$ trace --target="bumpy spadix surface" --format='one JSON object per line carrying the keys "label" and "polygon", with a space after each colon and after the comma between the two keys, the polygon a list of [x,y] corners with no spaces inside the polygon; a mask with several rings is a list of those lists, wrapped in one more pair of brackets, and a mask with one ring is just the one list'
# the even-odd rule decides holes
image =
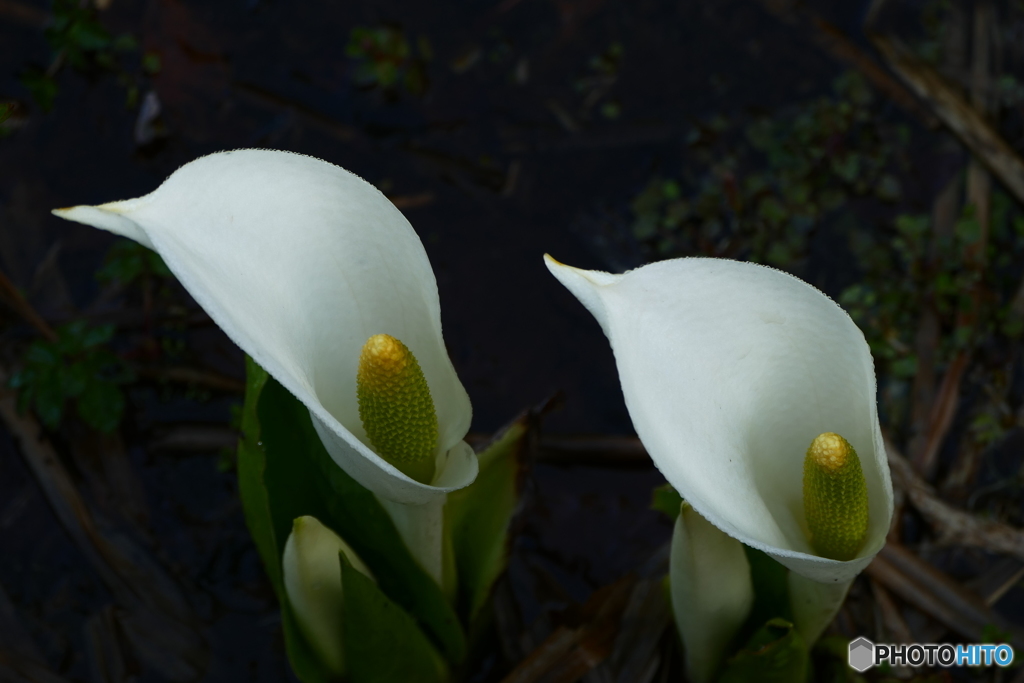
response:
{"label": "bumpy spadix surface", "polygon": [[[423,246],[405,217],[375,188],[344,169],[311,157],[269,150],[240,150],[205,156],[180,168],[152,193],[137,199],[57,210],[58,216],[124,235],[158,251],[177,278],[233,341],[308,407],[317,431],[334,460],[361,484],[385,499],[417,506],[442,499],[447,492],[467,485],[475,479],[478,460],[463,439],[471,422],[471,405],[446,353],[442,337],[437,286]],[[381,332],[402,340],[419,361],[436,407],[438,423],[437,473],[430,485],[415,481],[374,452],[358,416],[356,377],[359,353],[368,337]]]}
{"label": "bumpy spadix surface", "polygon": [[[865,338],[847,314],[825,295],[799,279],[763,266],[719,259],[692,258],[661,261],[620,275],[570,268],[547,257],[548,268],[594,315],[612,344],[626,405],[638,434],[660,471],[698,513],[730,536],[766,552],[805,577],[824,582],[848,581],[862,570],[883,545],[892,513],[892,488],[876,410],[873,362]],[[855,558],[845,562],[820,557],[810,545],[803,515],[803,462],[808,443],[823,432],[841,433],[860,454],[868,494],[869,524],[865,542]]]}
{"label": "bumpy spadix surface", "polygon": [[371,336],[361,352],[357,377],[357,391],[360,416],[368,437],[377,453],[408,475],[419,481],[429,483],[434,473],[434,457],[437,441],[437,418],[426,380],[415,357],[401,341],[385,334]]}
{"label": "bumpy spadix surface", "polygon": [[863,543],[868,529],[869,508],[867,488],[859,458],[854,448],[840,435],[828,432],[816,437],[806,452],[803,477],[805,518],[809,529],[812,547],[821,556],[842,561],[853,560]]}

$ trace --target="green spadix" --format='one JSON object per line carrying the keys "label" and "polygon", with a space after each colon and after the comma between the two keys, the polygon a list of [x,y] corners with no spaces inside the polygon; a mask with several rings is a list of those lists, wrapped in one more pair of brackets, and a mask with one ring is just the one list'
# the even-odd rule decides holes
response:
{"label": "green spadix", "polygon": [[368,339],[361,351],[357,375],[357,392],[360,417],[368,438],[378,454],[405,474],[419,482],[429,484],[434,475],[438,436],[438,420],[427,382],[418,362],[412,352],[399,340],[387,334],[377,334]]}
{"label": "green spadix", "polygon": [[868,498],[867,487],[860,460],[855,450],[848,441],[836,433],[826,432],[816,437],[808,448],[804,462],[803,489],[804,510],[812,547],[820,556],[846,562],[856,557],[864,543],[868,528]]}

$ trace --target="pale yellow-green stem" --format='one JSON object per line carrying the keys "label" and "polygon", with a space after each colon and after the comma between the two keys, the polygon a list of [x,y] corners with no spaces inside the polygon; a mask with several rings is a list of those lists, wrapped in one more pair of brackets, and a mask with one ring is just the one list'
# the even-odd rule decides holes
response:
{"label": "pale yellow-green stem", "polygon": [[863,545],[868,530],[868,499],[867,486],[858,455],[848,441],[838,434],[827,432],[816,437],[808,448],[804,462],[803,488],[804,510],[812,547],[820,556],[841,561],[854,559]]}

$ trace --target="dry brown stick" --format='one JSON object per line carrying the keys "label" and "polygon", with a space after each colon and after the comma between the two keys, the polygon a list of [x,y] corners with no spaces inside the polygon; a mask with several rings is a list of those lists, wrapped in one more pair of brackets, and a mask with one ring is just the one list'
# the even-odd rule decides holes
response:
{"label": "dry brown stick", "polygon": [[889,636],[897,643],[912,643],[914,640],[910,630],[898,607],[886,589],[878,581],[872,580],[870,582],[875,601],[880,611],[883,624]]}
{"label": "dry brown stick", "polygon": [[865,15],[863,26],[866,31],[870,31],[875,25],[880,15],[887,0],[872,0],[872,1]]}
{"label": "dry brown stick", "polygon": [[869,34],[872,41],[891,67],[917,95],[929,104],[936,115],[1001,182],[1018,201],[1024,204],[1024,161],[994,127],[951,86],[944,81],[933,68],[917,59],[906,46],[894,37],[880,34]]}
{"label": "dry brown stick", "polygon": [[988,570],[966,582],[965,586],[982,597],[988,606],[993,606],[1024,578],[1024,562],[1015,558],[1002,558],[994,564]]}
{"label": "dry brown stick", "polygon": [[[652,462],[639,438],[634,436],[603,435],[595,434],[542,434],[539,440],[536,456],[538,462],[563,466],[583,464],[595,466],[645,469],[652,466]],[[492,437],[488,434],[470,433],[466,437],[466,442],[478,449]]]}
{"label": "dry brown stick", "polygon": [[429,205],[435,201],[435,195],[431,192],[430,191],[407,195],[389,195],[388,198],[396,208],[403,210],[417,208]]}
{"label": "dry brown stick", "polygon": [[180,366],[174,367],[156,367],[136,365],[131,367],[140,377],[153,380],[191,384],[215,390],[231,393],[245,393],[245,382],[240,380],[217,373],[194,368]]}
{"label": "dry brown stick", "polygon": [[837,59],[857,69],[876,89],[884,94],[896,104],[919,119],[929,128],[934,129],[939,127],[940,121],[916,100],[912,94],[897,80],[891,76],[869,55],[836,26],[819,17],[813,17],[811,21],[816,29],[815,41]]}
{"label": "dry brown stick", "polygon": [[[983,282],[991,214],[991,174],[975,156],[968,165],[966,181],[966,203],[973,207],[974,217],[979,227],[978,241],[966,246],[964,257],[965,264],[977,274],[970,294],[973,302],[971,311],[963,311],[958,315],[957,326],[969,329],[975,327],[977,312],[982,307],[985,296]],[[971,99],[972,104],[983,117],[989,112],[989,98],[991,37],[994,31],[995,14],[992,4],[986,0],[977,3],[974,9]],[[942,487],[943,492],[962,491],[973,481],[983,449],[976,444],[969,444],[958,449],[957,456]]]}
{"label": "dry brown stick", "polygon": [[36,660],[3,650],[0,645],[0,681],[7,683],[68,683],[68,679],[58,675],[45,665]]}
{"label": "dry brown stick", "polygon": [[811,26],[806,27],[815,43],[834,58],[858,71],[879,91],[891,99],[895,104],[917,117],[929,128],[936,128],[940,123],[929,110],[921,105],[913,95],[901,83],[882,68],[871,55],[863,50],[840,29],[833,24],[805,10],[798,14],[793,7],[768,0],[760,0],[761,5],[769,12],[789,23],[806,19]]}
{"label": "dry brown stick", "polygon": [[[970,97],[971,103],[980,116],[987,117],[989,110],[989,90],[992,77],[990,66],[991,36],[993,32],[994,9],[990,2],[982,1],[975,4],[972,46],[971,83]],[[991,201],[990,193],[991,178],[986,169],[976,158],[972,158],[968,168],[966,183],[967,204],[974,206],[975,218],[980,228],[980,235],[978,241],[968,246],[965,255],[967,262],[977,270],[981,270],[984,266],[990,221]]]}
{"label": "dry brown stick", "polygon": [[936,531],[940,543],[976,547],[1024,560],[1024,532],[1000,522],[985,520],[964,511],[956,509],[939,499],[931,486],[921,479],[910,464],[897,450],[893,444],[886,439],[886,449],[894,485],[905,491],[913,505]]}
{"label": "dry brown stick", "polygon": [[930,478],[934,471],[939,450],[952,424],[959,401],[959,389],[970,357],[966,350],[960,350],[949,364],[929,413],[928,426],[923,445],[914,463],[917,470],[926,478]]}
{"label": "dry brown stick", "polygon": [[15,21],[34,27],[41,27],[45,25],[49,18],[49,14],[34,7],[14,0],[0,0],[0,16],[6,17]]}
{"label": "dry brown stick", "polygon": [[306,123],[311,126],[316,128],[342,142],[351,144],[368,142],[359,128],[342,123],[318,111],[303,104],[253,83],[237,81],[232,83],[233,91],[240,94],[257,103],[267,106],[286,109],[292,111]]}
{"label": "dry brown stick", "polygon": [[0,296],[4,297],[13,310],[40,333],[43,337],[52,342],[57,340],[57,334],[34,309],[4,273],[0,270]]}
{"label": "dry brown stick", "polygon": [[557,629],[504,679],[502,683],[573,683],[610,655],[619,625],[636,578],[629,575],[596,591],[583,607],[583,622],[578,627],[562,626]]}
{"label": "dry brown stick", "polygon": [[214,451],[224,448],[234,448],[237,444],[240,433],[236,430],[222,426],[194,425],[186,425],[169,429],[151,441],[147,446],[147,450],[154,452],[179,452]]}
{"label": "dry brown stick", "polygon": [[33,641],[22,625],[15,609],[1,583],[0,586],[0,647],[5,648],[9,652],[25,658],[41,661],[42,658]]}
{"label": "dry brown stick", "polygon": [[[53,447],[44,437],[41,427],[30,415],[18,413],[13,392],[0,388],[0,417],[19,444],[23,456],[62,525],[105,584],[123,611],[119,614],[127,636],[138,657],[171,681],[189,681],[198,678],[205,669],[208,656],[207,644],[198,629],[198,618],[176,584],[145,552],[126,537],[101,528],[84,501]],[[5,374],[0,370],[0,386],[5,384]]]}
{"label": "dry brown stick", "polygon": [[1024,646],[1024,632],[984,604],[980,597],[966,589],[951,578],[898,544],[889,542],[865,570],[870,578],[878,582],[908,603],[936,619],[948,628],[976,642],[982,641],[987,627],[991,625],[1010,634],[1009,642],[1017,648]]}
{"label": "dry brown stick", "polygon": [[[928,437],[930,414],[935,401],[937,352],[941,335],[940,320],[934,298],[934,291],[928,290],[922,306],[915,341],[915,352],[917,359],[917,369],[912,386],[910,415],[911,425],[911,435],[907,445],[907,456],[914,462],[919,462]],[[960,177],[955,177],[948,182],[933,202],[932,213],[932,233],[927,256],[926,271],[933,274],[939,267],[941,245],[952,237],[960,210]]]}

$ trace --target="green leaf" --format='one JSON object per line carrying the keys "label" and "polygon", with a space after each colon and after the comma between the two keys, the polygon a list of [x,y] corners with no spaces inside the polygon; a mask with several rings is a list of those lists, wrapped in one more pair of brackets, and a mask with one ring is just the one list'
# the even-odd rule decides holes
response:
{"label": "green leaf", "polygon": [[45,113],[52,109],[58,90],[57,82],[40,69],[34,67],[25,71],[20,78],[22,85],[28,90],[35,101]]}
{"label": "green leaf", "polygon": [[434,683],[448,680],[448,666],[411,617],[383,593],[373,581],[354,568],[343,554],[339,554],[344,592],[344,641],[347,679],[355,683],[390,683],[396,681],[415,683]]}
{"label": "green leaf", "polygon": [[[238,467],[243,506],[252,535],[282,604],[286,603],[280,565],[284,543],[296,517],[312,514],[350,544],[376,576],[381,590],[419,621],[452,663],[462,662],[466,649],[465,637],[455,613],[432,578],[412,558],[389,516],[373,495],[338,467],[327,453],[313,427],[307,408],[251,360],[247,360],[247,389],[242,421],[244,440],[239,449]],[[290,648],[290,656],[300,678],[304,678]]]}
{"label": "green leaf", "polygon": [[507,426],[479,455],[479,474],[472,485],[449,494],[445,512],[445,521],[451,535],[460,588],[460,600],[469,624],[474,623],[490,597],[494,583],[506,568],[509,550],[509,526],[519,502],[523,464],[524,439],[528,430],[528,415],[524,414]]}
{"label": "green leaf", "polygon": [[807,680],[809,669],[809,655],[808,648],[792,623],[780,618],[775,618],[770,620],[752,636],[744,648],[725,663],[723,673],[718,683],[748,683],[755,680],[764,683],[801,683]]}
{"label": "green leaf", "polygon": [[125,405],[125,399],[123,393],[117,385],[106,381],[94,379],[88,383],[78,400],[78,414],[90,427],[104,433],[114,432],[121,420]]}
{"label": "green leaf", "polygon": [[762,551],[747,546],[743,546],[751,569],[751,576],[755,597],[751,612],[739,634],[739,642],[744,642],[766,623],[773,618],[781,617],[787,620],[792,619],[789,589],[789,569]]}
{"label": "green leaf", "polygon": [[683,502],[681,495],[670,484],[666,483],[653,489],[652,494],[651,508],[667,516],[670,520],[674,522],[680,513],[680,508]]}
{"label": "green leaf", "polygon": [[36,377],[37,378],[34,396],[35,400],[34,405],[36,413],[42,422],[49,428],[56,428],[61,421],[65,399],[61,379],[55,368],[47,368]]}
{"label": "green leaf", "polygon": [[276,527],[274,512],[289,505],[279,505],[278,495],[288,495],[287,487],[274,487],[274,495],[265,482],[275,480],[268,476],[268,458],[260,440],[261,428],[257,410],[262,393],[270,376],[247,356],[247,386],[242,418],[243,438],[239,442],[237,463],[240,495],[247,524],[282,608],[282,623],[287,654],[297,677],[305,683],[320,683],[328,681],[330,677],[299,630],[290,608],[284,588],[281,561],[284,543],[287,539],[287,532],[282,536]]}
{"label": "green leaf", "polygon": [[114,325],[109,324],[92,327],[83,327],[80,331],[80,343],[82,349],[87,349],[105,344],[113,338],[115,329]]}

